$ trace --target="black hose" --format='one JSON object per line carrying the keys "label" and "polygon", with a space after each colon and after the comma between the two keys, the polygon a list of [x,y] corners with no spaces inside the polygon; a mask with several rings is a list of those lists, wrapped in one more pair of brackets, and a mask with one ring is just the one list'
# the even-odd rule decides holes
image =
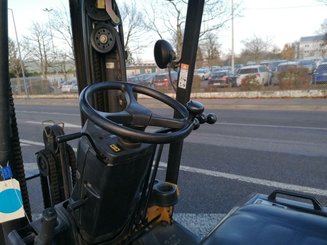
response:
{"label": "black hose", "polygon": [[0,1],[0,119],[1,117],[0,124],[0,163],[3,167],[7,165],[9,158],[9,98],[9,76],[8,43],[8,5],[7,1]]}
{"label": "black hose", "polygon": [[26,181],[23,161],[18,130],[17,122],[14,104],[13,96],[11,88],[9,87],[9,94],[10,116],[11,132],[10,147],[11,153],[9,162],[13,173],[13,177],[18,181],[19,181],[22,195],[24,209],[27,216],[31,221],[31,211]]}

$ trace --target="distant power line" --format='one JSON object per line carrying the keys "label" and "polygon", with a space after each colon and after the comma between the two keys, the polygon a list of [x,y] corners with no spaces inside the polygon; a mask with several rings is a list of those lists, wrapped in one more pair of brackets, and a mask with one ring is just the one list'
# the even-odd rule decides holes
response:
{"label": "distant power line", "polygon": [[305,5],[291,6],[287,6],[271,7],[266,7],[250,8],[245,8],[245,10],[271,10],[288,9],[294,9],[307,8],[316,7],[327,6],[324,4],[314,4],[310,5]]}

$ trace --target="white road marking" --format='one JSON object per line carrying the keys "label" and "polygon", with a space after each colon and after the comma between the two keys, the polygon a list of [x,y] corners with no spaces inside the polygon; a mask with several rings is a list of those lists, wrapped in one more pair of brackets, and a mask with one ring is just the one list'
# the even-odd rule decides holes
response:
{"label": "white road marking", "polygon": [[278,139],[264,138],[244,136],[237,136],[220,134],[214,133],[216,134],[209,133],[197,132],[192,134],[185,139],[185,142],[202,144],[226,147],[259,151],[263,151],[272,152],[311,156],[327,157],[326,144],[318,143],[302,141],[282,139]]}
{"label": "white road marking", "polygon": [[[192,167],[180,165],[180,170],[193,173],[207,175],[205,176],[210,176],[219,178],[223,178],[243,182],[260,185],[282,189],[294,191],[297,191],[314,195],[327,196],[327,190],[314,188],[310,187],[296,185],[280,182],[256,178],[233,174],[216,171],[209,170]],[[167,164],[161,161],[160,166],[163,167],[167,167]]]}
{"label": "white road marking", "polygon": [[[20,139],[20,143],[22,144],[29,145],[44,146],[44,143],[33,141],[28,140]],[[74,151],[77,152],[77,148],[73,148]]]}
{"label": "white road marking", "polygon": [[37,163],[26,163],[25,161],[24,166],[25,171],[32,172],[37,171],[35,170],[39,170],[38,169]]}
{"label": "white road marking", "polygon": [[[210,170],[192,167],[181,165],[180,170],[187,172],[205,175],[214,177],[221,178],[254,184],[286,190],[297,191],[314,195],[327,196],[327,190],[309,187],[291,184],[280,182],[263,179],[256,178],[233,174]],[[35,142],[33,141],[21,140],[21,142],[25,142],[34,145],[43,145],[43,143]],[[159,166],[165,168],[167,167],[167,163],[161,162]],[[77,150],[75,147],[74,149],[75,153]]]}
{"label": "white road marking", "polygon": [[[210,170],[203,169],[192,167],[181,165],[180,168],[183,171],[194,173],[201,174],[214,177],[222,178],[244,182],[254,184],[283,189],[295,191],[298,191],[315,195],[327,196],[327,190],[320,189],[309,187],[290,184],[274,181],[256,178],[239,175]],[[39,142],[32,141],[26,140],[21,140],[22,143],[40,146],[44,146],[44,144]],[[160,167],[166,168],[168,163],[161,162]],[[77,148],[73,148],[75,152],[77,152]]]}
{"label": "white road marking", "polygon": [[252,127],[259,127],[276,128],[294,129],[315,130],[326,130],[327,132],[327,128],[316,127],[312,127],[296,126],[277,125],[263,124],[253,124],[235,123],[229,123],[219,122],[214,125],[220,125],[235,126]]}
{"label": "white road marking", "polygon": [[[29,124],[44,125],[53,125],[53,123],[47,121],[43,122],[33,121],[26,121],[24,122]],[[80,125],[74,124],[63,122],[64,128],[79,128],[80,130],[81,126]]]}
{"label": "white road marking", "polygon": [[16,113],[20,113],[33,114],[39,114],[52,115],[56,115],[71,116],[80,116],[80,114],[69,113],[53,112],[36,111],[29,111],[19,110],[17,111],[16,112]]}
{"label": "white road marking", "polygon": [[44,146],[44,143],[33,141],[28,140],[20,139],[20,143],[26,144],[29,145]]}

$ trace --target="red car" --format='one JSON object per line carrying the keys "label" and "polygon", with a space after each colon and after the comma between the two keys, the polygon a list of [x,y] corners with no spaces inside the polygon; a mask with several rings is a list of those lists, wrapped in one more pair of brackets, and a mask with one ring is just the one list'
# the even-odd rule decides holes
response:
{"label": "red car", "polygon": [[[153,87],[156,88],[170,88],[171,86],[169,80],[169,73],[162,73],[155,75],[155,76],[152,81]],[[171,73],[171,77],[172,83],[173,83],[175,87],[177,83],[178,76],[177,72],[173,71]]]}

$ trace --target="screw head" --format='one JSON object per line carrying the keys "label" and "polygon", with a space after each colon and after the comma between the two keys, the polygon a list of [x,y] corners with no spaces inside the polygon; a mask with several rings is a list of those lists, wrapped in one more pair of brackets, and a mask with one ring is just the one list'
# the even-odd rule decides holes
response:
{"label": "screw head", "polygon": [[104,34],[102,34],[101,36],[100,34],[99,41],[103,44],[104,44],[108,42],[108,36]]}

